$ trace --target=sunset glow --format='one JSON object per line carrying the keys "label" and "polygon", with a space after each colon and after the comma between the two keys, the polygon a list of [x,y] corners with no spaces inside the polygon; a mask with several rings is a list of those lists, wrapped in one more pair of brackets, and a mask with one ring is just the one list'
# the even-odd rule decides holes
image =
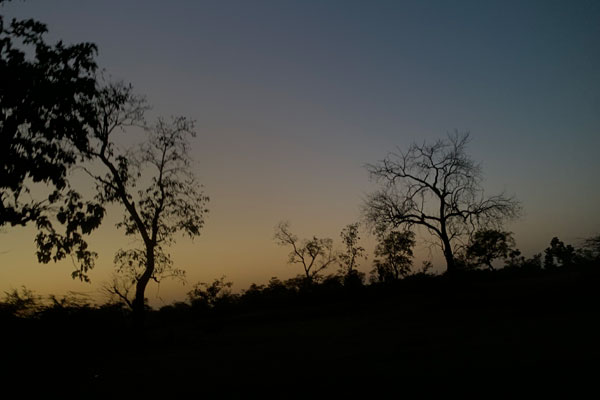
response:
{"label": "sunset glow", "polygon": [[[196,120],[197,136],[192,143],[194,170],[210,199],[205,227],[194,241],[181,237],[170,250],[177,265],[187,271],[187,284],[169,280],[149,288],[148,299],[154,307],[182,300],[195,282],[208,282],[225,274],[237,292],[254,283],[266,283],[271,277],[290,278],[301,272],[296,265],[287,265],[288,250],[273,241],[275,225],[288,220],[297,236],[333,238],[335,247],[341,248],[340,231],[348,224],[361,220],[361,207],[373,187],[364,164],[377,162],[398,148],[440,138],[455,130],[472,132],[468,153],[481,163],[486,191],[513,194],[522,202],[525,215],[505,227],[514,233],[517,246],[527,256],[544,251],[553,236],[575,245],[600,231],[600,189],[597,183],[600,170],[600,2],[525,2],[315,1],[54,1],[32,0],[3,3],[1,12],[9,17],[34,18],[47,24],[51,41],[97,43],[99,64],[111,78],[128,82],[153,105],[148,118],[181,114]],[[102,302],[101,284],[111,276],[115,251],[130,241],[115,226],[123,211],[115,204],[102,226],[91,235],[90,244],[99,255],[90,284],[71,279],[72,261],[40,265],[35,257],[35,227],[4,227],[0,233],[0,293],[24,285],[40,294],[87,293]],[[437,271],[443,272],[442,252],[418,240],[414,267],[431,258]],[[362,227],[361,236],[369,258],[360,262],[359,271],[371,271],[375,238]],[[143,139],[139,133],[122,134],[123,145]],[[87,185],[80,171],[74,171],[75,180]]]}

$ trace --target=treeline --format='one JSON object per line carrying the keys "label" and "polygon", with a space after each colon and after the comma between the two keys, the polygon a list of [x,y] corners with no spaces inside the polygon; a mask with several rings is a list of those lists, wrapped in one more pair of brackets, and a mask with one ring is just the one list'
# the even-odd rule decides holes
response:
{"label": "treeline", "polygon": [[[550,277],[556,274],[575,272],[594,275],[600,271],[600,235],[585,240],[580,247],[569,246],[555,236],[544,251],[526,259],[517,248],[509,246],[504,254],[494,254],[505,263],[501,268],[490,268],[487,262],[481,262],[481,251],[476,258],[467,249],[461,259],[463,267],[459,273],[433,274],[428,267],[415,271],[410,268],[410,259],[404,273],[396,277],[389,274],[381,274],[382,260],[376,260],[368,283],[364,274],[341,269],[336,274],[311,276],[301,275],[285,280],[274,277],[265,284],[254,284],[237,294],[231,291],[232,284],[224,276],[209,283],[202,282],[195,284],[188,293],[185,301],[179,301],[153,310],[146,304],[146,309],[156,322],[191,317],[201,320],[227,315],[234,315],[265,310],[289,312],[295,308],[301,308],[332,304],[350,306],[362,300],[414,293],[420,294],[433,293],[443,285],[456,289],[459,282],[493,282],[512,281],[524,278]],[[126,324],[130,322],[131,307],[116,297],[103,304],[94,304],[90,297],[74,293],[59,297],[52,295],[45,298],[24,287],[6,292],[0,304],[0,314],[3,321],[14,320],[40,320],[65,321],[72,319],[95,321],[94,325],[111,320]]]}

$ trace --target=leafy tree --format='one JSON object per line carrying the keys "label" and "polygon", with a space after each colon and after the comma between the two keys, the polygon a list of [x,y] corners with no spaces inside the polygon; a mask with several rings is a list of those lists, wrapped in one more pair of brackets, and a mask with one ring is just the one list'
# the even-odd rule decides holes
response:
{"label": "leafy tree", "polygon": [[193,307],[204,309],[211,309],[220,304],[231,302],[234,297],[231,292],[232,282],[225,282],[225,275],[220,278],[216,279],[210,284],[202,282],[196,284],[191,291],[189,291],[187,295],[190,302]]}
{"label": "leafy tree", "polygon": [[277,225],[274,237],[278,244],[285,246],[291,246],[292,250],[289,254],[289,264],[301,264],[304,271],[304,279],[307,284],[311,284],[318,278],[320,273],[336,260],[333,250],[333,243],[332,239],[326,238],[322,239],[315,236],[311,239],[300,242],[297,236],[291,233],[288,222],[282,222]]}
{"label": "leafy tree", "polygon": [[356,269],[358,265],[358,260],[362,258],[366,258],[364,254],[365,250],[363,247],[358,245],[360,238],[358,230],[359,225],[357,222],[346,226],[340,234],[344,248],[342,252],[338,254],[338,259],[340,267],[340,272],[344,278],[344,282],[346,285],[356,283],[362,283],[363,275]]}
{"label": "leafy tree", "polygon": [[374,261],[374,268],[371,272],[372,280],[382,282],[387,282],[397,280],[408,275],[411,270],[413,254],[412,249],[415,243],[414,233],[410,231],[398,232],[400,231],[393,231],[386,234],[382,234],[380,237],[374,253],[377,258]]}
{"label": "leafy tree", "polygon": [[476,265],[484,265],[493,270],[492,262],[496,259],[501,258],[506,259],[514,248],[515,243],[511,233],[498,230],[489,229],[478,231],[475,233],[466,251],[466,255],[469,260],[474,260]]}
{"label": "leafy tree", "polygon": [[[84,237],[100,224],[105,210],[96,204],[81,201],[79,195],[69,186],[68,171],[84,153],[79,152],[88,146],[90,125],[96,120],[92,104],[96,95],[95,60],[96,46],[89,43],[66,45],[61,41],[53,45],[46,43],[44,36],[48,31],[45,24],[31,19],[6,21],[0,14],[0,225],[25,225],[32,222],[49,237],[45,244],[52,242],[57,250],[51,257],[44,248],[37,255],[41,262],[61,259],[73,253],[81,264],[80,272],[93,267],[94,253],[88,250]],[[66,233],[59,234],[52,222],[55,218],[65,227]],[[73,276],[84,279],[86,275],[75,272]]]}
{"label": "leafy tree", "polygon": [[393,153],[379,163],[367,167],[372,177],[383,184],[380,190],[370,195],[364,207],[365,218],[376,228],[384,227],[389,230],[419,226],[425,227],[440,243],[446,260],[447,272],[451,273],[456,270],[455,254],[463,239],[476,230],[497,227],[507,218],[516,217],[520,211],[519,203],[514,198],[503,195],[485,196],[481,184],[481,168],[465,153],[469,138],[469,134],[454,133],[445,140],[439,140],[433,143],[413,144],[405,152]]}
{"label": "leafy tree", "polygon": [[96,201],[103,205],[117,203],[124,208],[124,217],[117,226],[124,229],[126,235],[131,235],[139,240],[139,247],[119,251],[115,259],[119,272],[135,284],[134,296],[130,303],[137,325],[141,326],[143,320],[146,287],[150,281],[158,281],[169,276],[182,277],[182,270],[174,269],[170,256],[165,249],[174,243],[177,235],[181,233],[193,238],[199,235],[204,222],[208,197],[204,195],[191,169],[191,159],[189,155],[189,138],[194,137],[193,122],[184,117],[176,117],[169,120],[159,119],[153,127],[145,127],[147,138],[141,145],[127,150],[120,150],[113,136],[129,127],[143,125],[143,116],[146,109],[145,102],[133,93],[131,86],[120,84],[111,84],[102,88],[95,104],[96,122],[86,155],[104,167],[104,173],[98,173],[90,168],[85,169],[95,182],[97,190]]}
{"label": "leafy tree", "polygon": [[505,261],[505,268],[517,269],[528,270],[526,271],[536,272],[541,270],[543,265],[541,253],[534,254],[531,258],[525,258],[519,249],[513,249],[509,251],[508,256]]}
{"label": "leafy tree", "polygon": [[598,235],[585,239],[585,240],[580,250],[579,251],[585,259],[592,260],[600,260],[600,235]]}
{"label": "leafy tree", "polygon": [[540,271],[542,268],[542,257],[541,253],[535,253],[531,258],[527,259],[523,258],[522,267],[524,269],[532,271]]}
{"label": "leafy tree", "polygon": [[550,243],[550,247],[546,248],[544,252],[545,253],[544,260],[544,268],[551,269],[558,267],[568,267],[574,264],[576,256],[575,248],[570,245],[565,245],[558,237],[554,237]]}
{"label": "leafy tree", "polygon": [[286,282],[282,281],[276,277],[271,277],[267,285],[251,284],[248,289],[242,291],[242,293],[239,299],[241,304],[246,305],[256,305],[281,306],[287,302],[297,294],[296,285],[291,286]]}
{"label": "leafy tree", "polygon": [[508,254],[507,258],[505,260],[505,268],[520,268],[523,264],[525,260],[525,258],[522,254],[520,250],[515,248],[511,250]]}

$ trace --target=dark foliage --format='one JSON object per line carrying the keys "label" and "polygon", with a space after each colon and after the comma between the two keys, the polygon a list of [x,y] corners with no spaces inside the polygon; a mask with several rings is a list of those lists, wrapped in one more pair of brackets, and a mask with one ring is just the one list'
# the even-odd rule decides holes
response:
{"label": "dark foliage", "polygon": [[[4,343],[11,343],[3,358],[5,365],[11,365],[11,372],[5,376],[11,384],[34,380],[39,384],[20,386],[23,394],[43,389],[45,394],[72,393],[89,397],[119,393],[145,395],[195,393],[200,381],[203,394],[228,398],[258,395],[271,397],[294,388],[294,395],[305,396],[315,389],[314,385],[296,386],[298,376],[308,371],[315,376],[328,376],[319,390],[339,394],[350,387],[352,393],[397,390],[396,378],[402,376],[409,386],[419,381],[428,382],[468,377],[479,382],[501,376],[507,388],[521,383],[506,376],[508,370],[517,377],[565,377],[574,372],[584,376],[600,354],[597,338],[600,328],[596,317],[600,266],[575,264],[569,267],[531,270],[522,267],[465,271],[454,275],[436,276],[420,273],[393,282],[368,285],[358,292],[346,290],[339,279],[326,279],[307,288],[273,278],[267,285],[255,285],[226,303],[213,302],[209,311],[200,312],[188,303],[177,303],[149,312],[148,328],[141,340],[154,348],[151,354],[123,339],[132,331],[127,309],[118,305],[94,306],[79,299],[55,299],[34,313],[16,315],[2,314]],[[34,294],[21,291],[7,297],[4,305],[11,302],[21,311],[39,302]],[[221,279],[213,286],[226,288],[225,280]]]}
{"label": "dark foliage", "polygon": [[575,248],[571,245],[565,245],[559,238],[555,237],[550,241],[550,246],[543,252],[545,253],[544,260],[544,268],[549,269],[555,268],[560,266],[565,267],[569,267],[574,264],[576,257]]}
{"label": "dark foliage", "polygon": [[505,259],[511,254],[514,249],[515,243],[511,233],[492,229],[487,229],[475,232],[466,250],[466,257],[468,261],[472,261],[476,267],[485,266],[490,269],[494,269],[492,262],[497,259]]}
{"label": "dark foliage", "polygon": [[379,238],[379,242],[375,250],[374,268],[371,272],[371,281],[388,282],[400,279],[409,275],[411,271],[413,253],[412,249],[415,244],[415,236],[413,232],[409,231],[400,232],[398,231],[393,231],[386,233],[382,233]]}
{"label": "dark foliage", "polygon": [[[45,41],[46,27],[43,23],[29,19],[8,21],[0,14],[0,226],[35,223],[40,232],[36,240],[39,248],[38,257],[40,262],[57,261],[72,253],[81,265],[72,276],[86,280],[86,271],[93,267],[95,254],[88,249],[84,236],[99,225],[105,210],[96,203],[80,201],[79,195],[70,187],[67,178],[68,171],[82,156],[89,143],[89,128],[95,125],[95,115],[92,104],[96,95],[95,62],[96,46],[90,43],[67,45],[60,41],[52,46]],[[58,231],[51,222],[55,217],[64,228],[64,233]],[[41,185],[36,192],[31,191],[35,185]]]}

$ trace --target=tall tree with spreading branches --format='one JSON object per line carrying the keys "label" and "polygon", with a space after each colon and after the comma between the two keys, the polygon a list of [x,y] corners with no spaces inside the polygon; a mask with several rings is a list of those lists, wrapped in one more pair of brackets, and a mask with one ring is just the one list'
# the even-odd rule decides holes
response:
{"label": "tall tree with spreading branches", "polygon": [[[181,277],[184,272],[175,268],[166,248],[174,243],[178,234],[183,234],[193,238],[199,235],[204,223],[208,199],[193,173],[189,151],[189,138],[195,137],[194,122],[184,117],[176,117],[169,120],[160,119],[150,128],[142,124],[146,106],[144,100],[134,94],[131,86],[120,84],[110,84],[103,88],[96,104],[97,123],[93,129],[93,138],[87,151],[87,155],[97,161],[104,169],[105,173],[98,173],[96,168],[86,168],[87,173],[95,180],[97,191],[96,200],[102,204],[117,203],[124,208],[124,216],[117,226],[124,229],[126,235],[136,237],[139,247],[119,250],[115,258],[118,272],[135,287],[133,297],[128,303],[131,307],[138,326],[142,325],[145,305],[145,293],[148,283],[170,276]],[[132,126],[143,126],[147,135],[146,141],[133,149],[121,150],[114,139],[116,135]],[[126,291],[118,291],[118,285],[113,285],[114,293],[126,297]]]}
{"label": "tall tree with spreading branches", "polygon": [[368,197],[364,206],[364,213],[368,222],[377,229],[409,229],[415,226],[421,226],[439,240],[445,259],[448,274],[456,271],[455,253],[470,235],[478,229],[491,228],[499,228],[506,219],[515,218],[520,214],[520,204],[515,198],[502,194],[487,196],[483,192],[481,167],[465,152],[470,135],[456,132],[445,139],[431,143],[413,144],[405,151],[390,154],[379,163],[366,166],[372,178],[383,185],[380,189]]}

